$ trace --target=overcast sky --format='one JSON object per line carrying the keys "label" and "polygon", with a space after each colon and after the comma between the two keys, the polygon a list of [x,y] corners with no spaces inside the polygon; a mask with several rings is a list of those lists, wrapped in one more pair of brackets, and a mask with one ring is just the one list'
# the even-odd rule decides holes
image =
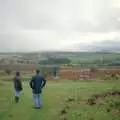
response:
{"label": "overcast sky", "polygon": [[54,50],[65,50],[68,48],[72,49],[73,46],[77,44],[92,44],[97,42],[101,42],[107,40],[120,41],[120,0],[0,0],[0,52],[7,51],[15,51],[13,52],[20,51],[31,51]]}

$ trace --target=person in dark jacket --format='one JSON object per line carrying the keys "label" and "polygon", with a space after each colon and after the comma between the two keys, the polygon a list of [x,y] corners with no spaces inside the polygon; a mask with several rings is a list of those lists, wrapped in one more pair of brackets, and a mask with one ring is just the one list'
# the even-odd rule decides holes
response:
{"label": "person in dark jacket", "polygon": [[36,72],[36,75],[32,77],[31,81],[30,82],[30,87],[32,88],[33,96],[35,104],[35,108],[39,109],[40,108],[42,107],[42,103],[40,97],[41,99],[40,95],[41,97],[42,89],[45,87],[46,81],[44,77],[40,75],[40,71],[38,69]]}
{"label": "person in dark jacket", "polygon": [[20,72],[16,72],[16,74],[14,78],[13,79],[14,86],[15,92],[16,93],[15,96],[15,100],[16,104],[18,101],[19,103],[20,93],[22,90],[22,83],[21,79]]}

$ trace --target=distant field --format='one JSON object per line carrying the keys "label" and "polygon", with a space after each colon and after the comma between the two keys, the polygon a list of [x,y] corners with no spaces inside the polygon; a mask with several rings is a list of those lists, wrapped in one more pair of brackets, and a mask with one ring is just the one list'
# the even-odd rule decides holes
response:
{"label": "distant field", "polygon": [[[31,60],[35,60],[37,61],[44,60],[50,57],[55,58],[67,58],[71,61],[71,65],[81,66],[88,67],[93,67],[114,66],[120,66],[120,53],[116,53],[104,52],[39,52],[41,53],[38,52],[34,53],[0,53],[0,58],[4,56],[9,58],[11,56],[19,56],[17,57],[21,56],[21,58]],[[56,64],[55,62],[54,64]]]}
{"label": "distant field", "polygon": [[105,66],[109,66],[120,65],[120,54],[118,53],[100,53],[92,52],[94,53],[88,52],[83,52],[79,53],[69,53],[67,54],[66,52],[65,56],[66,56],[71,60],[73,64],[88,66],[96,66],[94,65],[98,66],[96,65],[100,66],[102,65]]}
{"label": "distant field", "polygon": [[47,57],[61,58],[64,57],[62,58],[67,58],[71,61],[70,65],[73,65],[85,67],[103,67],[116,66],[120,66],[120,53],[116,53],[102,52],[50,52],[46,53],[42,53],[38,58],[38,60],[40,60],[44,58],[45,59]]}
{"label": "distant field", "polygon": [[6,82],[0,81],[0,120],[120,120],[120,96],[109,96],[105,98],[100,98],[96,100],[96,104],[92,105],[86,104],[88,103],[88,99],[93,95],[98,94],[102,95],[104,93],[114,91],[120,91],[120,80],[115,81],[110,80],[112,81],[79,81],[75,82],[71,81],[49,82],[44,90],[42,97],[44,105],[42,109],[40,110],[36,110],[32,108],[33,104],[31,90],[29,87],[28,82],[24,82],[24,90],[21,96],[21,102],[17,104],[14,103],[13,98],[14,93],[13,91],[13,87],[11,82]]}

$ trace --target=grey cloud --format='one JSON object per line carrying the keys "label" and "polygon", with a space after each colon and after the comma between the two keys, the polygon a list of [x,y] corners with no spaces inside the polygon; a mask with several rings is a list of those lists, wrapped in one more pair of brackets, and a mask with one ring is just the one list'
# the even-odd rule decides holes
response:
{"label": "grey cloud", "polygon": [[116,20],[120,17],[120,9],[110,7],[109,0],[60,0],[62,1],[56,0],[50,0],[52,1],[46,0],[19,0],[21,1],[11,0],[12,1],[7,0],[4,3],[3,0],[2,1],[2,5],[1,3],[0,7],[2,6],[0,14],[2,14],[3,21],[1,19],[1,23],[2,22],[5,21],[4,25],[7,27],[8,24],[13,24],[20,26],[25,29],[40,29],[67,30],[74,30],[79,31],[86,32],[107,31],[105,32],[110,31],[119,30],[120,28],[120,22]]}
{"label": "grey cloud", "polygon": [[[116,32],[116,33],[120,31],[120,21],[117,20],[120,18],[120,8],[112,7],[111,3],[110,5],[110,0],[0,0],[0,51],[5,51],[26,50],[36,50],[41,49],[39,50],[52,49],[56,49],[56,46],[58,46],[60,42],[60,40],[63,41],[68,40],[72,41],[76,40],[73,38],[79,39],[75,33],[86,33],[86,37],[88,33],[89,32],[94,33],[98,32],[99,33]],[[43,32],[46,31],[48,32]],[[27,46],[25,45],[28,44]]]}
{"label": "grey cloud", "polygon": [[0,52],[7,52],[7,51],[11,52],[15,51],[16,52],[21,51],[25,52],[26,51],[38,51],[49,50],[53,50],[57,49],[58,45],[56,48],[56,45],[60,42],[54,41],[53,36],[54,38],[55,33],[51,32],[44,31],[40,32],[41,31],[33,31],[27,32],[29,31],[25,32],[19,33],[18,32],[6,34],[0,34]]}

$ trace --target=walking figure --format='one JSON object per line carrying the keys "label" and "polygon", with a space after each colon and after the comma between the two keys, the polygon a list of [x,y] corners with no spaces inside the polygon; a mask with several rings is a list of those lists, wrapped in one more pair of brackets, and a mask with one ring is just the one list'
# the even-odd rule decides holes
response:
{"label": "walking figure", "polygon": [[40,71],[38,69],[36,72],[36,75],[32,77],[31,81],[30,82],[30,87],[32,88],[33,96],[35,104],[35,108],[38,109],[40,109],[42,106],[41,96],[42,90],[45,86],[46,82],[45,78],[44,77],[40,75]]}
{"label": "walking figure", "polygon": [[20,98],[20,92],[21,92],[23,88],[22,87],[22,83],[21,79],[20,72],[16,72],[16,74],[14,78],[13,79],[14,86],[15,92],[15,102],[18,103]]}

